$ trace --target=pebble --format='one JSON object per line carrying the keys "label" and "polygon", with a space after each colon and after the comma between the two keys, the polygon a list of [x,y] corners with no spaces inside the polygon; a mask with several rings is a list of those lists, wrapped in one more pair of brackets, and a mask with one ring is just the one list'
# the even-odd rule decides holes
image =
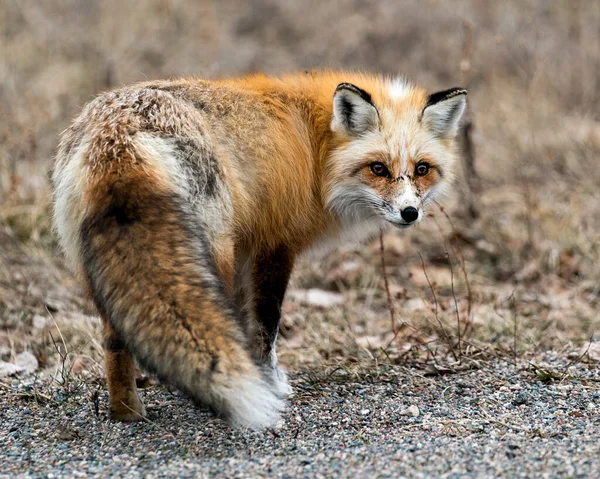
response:
{"label": "pebble", "polygon": [[[264,431],[233,431],[226,423],[182,396],[155,385],[142,393],[150,421],[131,424],[110,423],[107,419],[107,392],[100,389],[98,417],[89,406],[89,391],[96,387],[83,382],[62,389],[47,379],[38,379],[34,389],[54,400],[47,406],[18,395],[32,390],[32,381],[5,381],[0,389],[0,478],[23,477],[287,477],[389,477],[444,478],[512,477],[600,477],[600,422],[596,414],[600,370],[572,365],[570,372],[582,380],[563,380],[575,394],[564,394],[560,384],[543,384],[525,366],[499,360],[487,362],[483,368],[465,373],[421,377],[418,370],[400,366],[382,367],[369,380],[330,378],[326,372],[310,381],[318,381],[319,395],[304,387],[303,374],[291,375],[295,393],[284,413],[281,428]],[[547,366],[559,371],[568,361],[550,357]],[[498,385],[507,382],[520,385],[520,390],[499,391]],[[60,430],[77,431],[70,440],[57,439]]]}
{"label": "pebble", "polygon": [[415,417],[419,416],[420,412],[418,406],[414,405],[412,405],[399,413],[402,416],[410,416]]}
{"label": "pebble", "polygon": [[520,391],[515,397],[512,402],[513,405],[517,406],[524,405],[528,403],[530,399],[527,393],[523,391]]}

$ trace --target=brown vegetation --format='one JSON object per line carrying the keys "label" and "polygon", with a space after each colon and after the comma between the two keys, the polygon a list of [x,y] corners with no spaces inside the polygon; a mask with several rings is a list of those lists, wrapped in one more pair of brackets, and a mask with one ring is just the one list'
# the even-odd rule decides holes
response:
{"label": "brown vegetation", "polygon": [[[600,275],[600,169],[596,163],[600,150],[600,4],[590,1],[393,1],[223,2],[159,0],[140,2],[54,0],[42,2],[3,2],[0,8],[0,277],[0,356],[6,361],[25,348],[32,348],[39,360],[68,352],[72,361],[83,356],[98,361],[98,322],[70,276],[61,268],[49,226],[47,172],[58,136],[85,102],[104,89],[139,80],[181,75],[220,76],[260,70],[272,73],[301,69],[338,66],[405,75],[435,90],[468,82],[470,106],[469,129],[464,136],[467,161],[454,195],[424,223],[407,232],[390,231],[384,238],[388,301],[378,241],[369,246],[344,249],[320,262],[307,257],[296,271],[286,303],[281,348],[281,362],[294,369],[324,362],[339,364],[477,358],[492,353],[521,355],[548,348],[583,352],[591,341],[598,340]],[[389,316],[392,307],[397,328],[395,336]]]}

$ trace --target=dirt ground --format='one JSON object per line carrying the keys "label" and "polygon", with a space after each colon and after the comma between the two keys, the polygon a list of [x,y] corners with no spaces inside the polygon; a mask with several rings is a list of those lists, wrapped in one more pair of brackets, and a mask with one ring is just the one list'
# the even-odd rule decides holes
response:
{"label": "dirt ground", "polygon": [[[432,367],[435,373],[460,372],[463,364],[532,361],[547,353],[572,366],[582,365],[595,378],[600,360],[600,200],[598,159],[600,150],[600,3],[592,1],[548,2],[543,0],[503,1],[382,0],[214,2],[203,1],[153,0],[144,2],[50,0],[43,2],[3,2],[0,6],[0,132],[0,376],[13,395],[19,393],[22,379],[35,374],[50,392],[67,373],[103,388],[103,371],[98,317],[75,279],[65,270],[51,230],[47,174],[59,134],[87,101],[100,91],[139,80],[185,75],[212,77],[258,71],[270,73],[323,67],[360,69],[407,77],[433,90],[459,85],[469,88],[469,132],[463,135],[463,165],[453,195],[413,230],[385,234],[383,260],[379,242],[343,248],[324,259],[304,258],[297,267],[285,303],[279,359],[298,381],[322,372],[411,368],[414,374]],[[565,374],[548,372],[547,381],[564,382]],[[597,406],[599,398],[591,393],[589,401]]]}
{"label": "dirt ground", "polygon": [[7,382],[0,380],[0,413],[1,479],[22,475],[30,477],[274,477],[281,478],[343,477],[491,478],[504,477],[597,477],[600,472],[598,435],[600,431],[598,408],[600,397],[600,370],[593,365],[563,360],[551,353],[524,361],[464,361],[462,369],[440,374],[422,367],[382,366],[350,369],[312,368],[292,375],[294,392],[279,427],[261,432],[237,431],[180,395],[155,386],[141,391],[148,410],[148,421],[134,424],[113,423],[107,420],[107,394],[100,383],[73,377],[59,383],[33,377]]}

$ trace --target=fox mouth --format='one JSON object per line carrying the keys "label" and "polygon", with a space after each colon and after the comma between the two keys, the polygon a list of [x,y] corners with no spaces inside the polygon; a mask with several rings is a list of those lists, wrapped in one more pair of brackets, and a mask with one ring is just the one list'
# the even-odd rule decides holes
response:
{"label": "fox mouth", "polygon": [[402,229],[408,228],[420,222],[423,216],[421,209],[417,210],[413,207],[416,210],[415,213],[418,211],[418,215],[415,219],[409,218],[413,221],[406,221],[401,212],[393,208],[390,204],[386,202],[382,202],[378,209],[378,213],[382,216],[385,221],[393,225],[395,228]]}
{"label": "fox mouth", "polygon": [[418,222],[404,223],[389,221],[393,226],[399,229],[403,229],[408,228],[416,224]]}
{"label": "fox mouth", "polygon": [[413,221],[408,222],[402,218],[400,214],[390,214],[389,209],[384,216],[387,222],[391,224],[395,227],[399,229],[403,229],[408,228],[420,222],[421,218],[421,214]]}

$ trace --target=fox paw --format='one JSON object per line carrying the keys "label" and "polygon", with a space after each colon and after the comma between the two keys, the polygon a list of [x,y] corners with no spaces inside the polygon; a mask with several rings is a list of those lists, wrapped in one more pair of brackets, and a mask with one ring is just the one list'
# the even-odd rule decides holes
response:
{"label": "fox paw", "polygon": [[144,420],[146,416],[146,412],[144,407],[136,392],[128,392],[123,398],[110,399],[110,419],[114,421],[131,422]]}

